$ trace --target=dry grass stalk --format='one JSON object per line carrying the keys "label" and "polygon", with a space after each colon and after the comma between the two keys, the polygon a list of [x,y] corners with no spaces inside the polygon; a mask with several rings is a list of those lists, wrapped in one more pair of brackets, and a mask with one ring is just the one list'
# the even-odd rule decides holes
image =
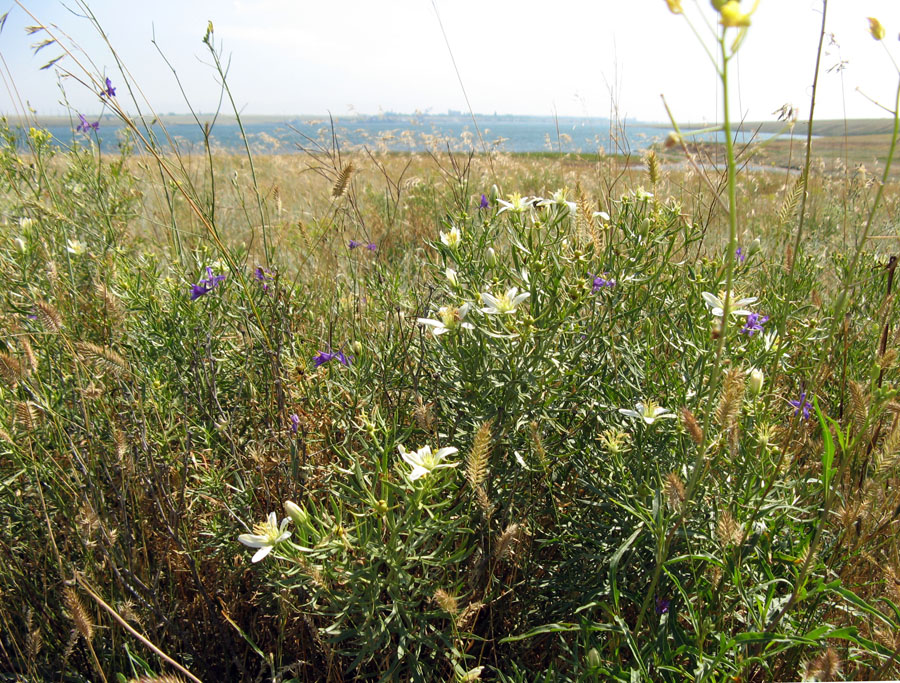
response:
{"label": "dry grass stalk", "polygon": [[116,322],[121,320],[123,316],[117,297],[113,293],[104,283],[96,282],[94,286],[95,293],[101,302],[108,319],[112,322]]}
{"label": "dry grass stalk", "polygon": [[517,523],[511,523],[503,532],[498,539],[494,551],[494,557],[496,561],[501,561],[509,556],[514,555],[516,547],[521,543],[525,535],[525,531],[523,526]]}
{"label": "dry grass stalk", "polygon": [[850,413],[855,435],[865,428],[868,419],[869,407],[869,397],[863,384],[853,380],[849,380],[850,398]]}
{"label": "dry grass stalk", "polygon": [[726,372],[721,397],[715,415],[717,422],[724,431],[731,431],[736,424],[745,390],[744,371],[734,368]]}
{"label": "dry grass stalk", "polygon": [[547,464],[547,459],[546,452],[543,446],[538,425],[536,421],[532,421],[530,424],[530,430],[534,448],[542,467],[546,470]]}
{"label": "dry grass stalk", "polygon": [[880,448],[876,452],[875,456],[876,470],[876,474],[880,476],[892,471],[900,464],[900,425],[895,421],[894,425],[891,431],[882,443]]}
{"label": "dry grass stalk", "polygon": [[483,423],[477,432],[466,460],[466,477],[470,485],[474,490],[478,490],[484,483],[487,477],[491,443],[492,420],[488,420]]}
{"label": "dry grass stalk", "polygon": [[670,509],[677,513],[681,511],[685,500],[686,494],[684,485],[677,473],[671,472],[666,477],[664,482],[663,491]]}
{"label": "dry grass stalk", "polygon": [[332,197],[336,199],[343,197],[348,188],[351,177],[355,170],[355,168],[352,162],[350,162],[340,171],[332,189]]}
{"label": "dry grass stalk", "polygon": [[64,599],[70,617],[73,622],[78,633],[89,643],[92,641],[94,630],[94,625],[87,610],[84,606],[74,589],[67,586],[64,590]]}
{"label": "dry grass stalk", "polygon": [[433,596],[435,603],[437,603],[440,608],[454,617],[458,614],[458,602],[456,597],[443,589],[438,589]]}
{"label": "dry grass stalk", "polygon": [[682,424],[690,437],[698,446],[702,445],[704,440],[704,434],[702,429],[692,412],[686,407],[682,407],[680,411]]}
{"label": "dry grass stalk", "polygon": [[15,411],[16,423],[20,425],[27,431],[34,431],[41,421],[42,414],[39,408],[33,402],[27,401],[20,401],[15,403]]}
{"label": "dry grass stalk", "polygon": [[829,681],[836,680],[841,670],[841,661],[839,656],[833,648],[829,647],[821,654],[806,665],[804,680],[816,680]]}
{"label": "dry grass stalk", "polygon": [[659,159],[655,151],[651,149],[645,154],[645,162],[647,169],[648,176],[650,184],[654,186],[658,184],[660,177],[660,164]]}
{"label": "dry grass stalk", "polygon": [[739,543],[741,539],[741,531],[740,527],[728,510],[725,510],[720,513],[716,526],[716,534],[720,544],[724,548]]}
{"label": "dry grass stalk", "polygon": [[29,338],[23,336],[19,340],[28,365],[32,372],[38,372],[38,361]]}
{"label": "dry grass stalk", "polygon": [[456,627],[461,631],[469,631],[474,626],[480,611],[484,608],[484,603],[480,601],[475,601],[466,606],[459,615],[456,620]]}
{"label": "dry grass stalk", "polygon": [[424,431],[432,431],[434,423],[434,419],[430,404],[425,404],[420,395],[416,394],[416,405],[414,409],[414,418],[418,427]]}
{"label": "dry grass stalk", "polygon": [[58,311],[51,304],[44,302],[35,302],[35,308],[37,317],[45,331],[56,333],[60,332],[63,326],[62,319]]}
{"label": "dry grass stalk", "polygon": [[11,389],[15,389],[20,381],[24,379],[25,372],[22,363],[15,357],[5,352],[0,352],[0,377]]}
{"label": "dry grass stalk", "polygon": [[76,344],[76,348],[84,360],[90,363],[99,370],[106,372],[115,377],[122,379],[127,378],[130,374],[130,367],[127,361],[120,355],[112,349],[87,342],[80,342]]}
{"label": "dry grass stalk", "polygon": [[803,194],[803,188],[801,179],[797,179],[791,192],[786,195],[778,213],[778,220],[781,225],[787,225],[794,218],[801,198]]}

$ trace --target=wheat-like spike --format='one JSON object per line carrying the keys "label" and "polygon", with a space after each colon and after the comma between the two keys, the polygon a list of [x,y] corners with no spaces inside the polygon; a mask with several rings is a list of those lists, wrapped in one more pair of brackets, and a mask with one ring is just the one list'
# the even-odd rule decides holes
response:
{"label": "wheat-like spike", "polygon": [[728,509],[720,513],[716,526],[716,533],[720,544],[723,548],[736,543],[740,540],[740,528]]}
{"label": "wheat-like spike", "polygon": [[457,618],[456,623],[457,629],[461,631],[468,631],[474,626],[478,616],[484,605],[484,603],[480,601],[475,601],[466,606]]}
{"label": "wheat-like spike", "polygon": [[859,433],[864,427],[868,418],[869,406],[869,398],[862,383],[852,380],[849,381],[850,397],[850,409],[851,417],[855,433]]}
{"label": "wheat-like spike", "polygon": [[497,541],[494,551],[494,556],[495,560],[499,561],[514,553],[516,547],[522,540],[524,536],[524,527],[517,523],[510,523],[500,536]]}
{"label": "wheat-like spike", "polygon": [[332,189],[332,197],[336,199],[342,197],[347,191],[351,177],[354,172],[355,168],[352,162],[350,162],[340,171]]}
{"label": "wheat-like spike", "polygon": [[15,403],[15,410],[16,422],[22,426],[27,431],[33,431],[40,422],[41,413],[37,406],[32,402],[28,401],[20,401]]}
{"label": "wheat-like spike", "polygon": [[895,424],[895,426],[884,440],[876,454],[875,460],[876,464],[876,474],[881,475],[894,469],[900,462],[900,424]]}
{"label": "wheat-like spike", "polygon": [[127,440],[125,434],[120,430],[114,427],[113,432],[113,436],[117,459],[121,461],[127,453]]}
{"label": "wheat-like spike", "polygon": [[15,445],[11,435],[4,429],[0,428],[0,440],[3,440],[9,443],[11,445]]}
{"label": "wheat-like spike", "polygon": [[75,346],[83,358],[100,370],[105,371],[117,378],[125,378],[129,376],[130,372],[130,367],[127,361],[120,355],[111,348],[101,346],[88,342],[79,342]]}
{"label": "wheat-like spike", "polygon": [[544,448],[540,434],[538,425],[536,421],[532,421],[530,424],[530,429],[533,443],[540,462],[545,469],[547,466],[547,461],[546,452]]}
{"label": "wheat-like spike", "polygon": [[655,151],[652,149],[647,152],[645,156],[645,161],[649,180],[651,185],[656,186],[660,177],[660,170],[659,159]]}
{"label": "wheat-like spike", "polygon": [[0,378],[14,389],[24,377],[25,373],[22,363],[15,357],[5,352],[0,352]]}
{"label": "wheat-like spike", "polygon": [[78,632],[87,642],[92,642],[94,626],[89,614],[74,589],[67,586],[64,590],[65,603],[71,618]]}
{"label": "wheat-like spike", "polygon": [[29,657],[32,661],[36,660],[42,648],[42,638],[40,628],[33,625],[33,611],[29,608],[26,613],[25,623],[26,639],[26,650]]}
{"label": "wheat-like spike", "polygon": [[493,506],[483,486],[478,486],[475,490],[475,496],[477,504],[479,505],[486,520],[489,520],[493,512]]}
{"label": "wheat-like spike", "polygon": [[676,512],[680,512],[685,501],[686,493],[684,485],[677,473],[671,472],[665,478],[663,489],[668,504],[671,509]]}
{"label": "wheat-like spike", "polygon": [[475,490],[479,489],[486,479],[488,471],[488,465],[491,446],[491,440],[492,420],[487,420],[479,428],[474,439],[466,461],[466,477],[471,487]]}
{"label": "wheat-like spike", "polygon": [[51,260],[47,262],[47,272],[48,278],[53,286],[54,290],[58,286],[59,282],[58,268],[55,262]]}
{"label": "wheat-like spike", "polygon": [[122,313],[118,299],[114,293],[102,282],[95,282],[94,287],[95,293],[101,301],[107,316],[111,321],[116,321],[122,319]]}
{"label": "wheat-like spike", "polygon": [[686,407],[682,407],[680,412],[683,426],[693,441],[699,446],[703,444],[704,438],[704,434],[702,429],[692,412]]}
{"label": "wheat-like spike", "polygon": [[58,311],[50,303],[40,301],[35,303],[36,314],[43,328],[47,331],[57,333],[61,330],[63,326],[62,319]]}
{"label": "wheat-like spike", "polygon": [[424,431],[431,431],[434,423],[434,418],[431,410],[431,406],[424,403],[420,395],[416,394],[416,405],[414,409],[414,418],[418,427]]}
{"label": "wheat-like spike", "polygon": [[807,664],[806,669],[807,678],[804,680],[816,680],[831,681],[836,680],[841,670],[841,661],[839,656],[833,648],[828,647],[825,652],[820,655]]}
{"label": "wheat-like spike", "polygon": [[724,380],[724,386],[715,415],[719,426],[724,430],[731,430],[734,426],[739,413],[745,388],[744,372],[737,368],[733,368],[726,373]]}
{"label": "wheat-like spike", "polygon": [[798,178],[792,191],[786,196],[778,213],[778,220],[781,225],[786,225],[792,218],[796,211],[803,194],[803,190],[802,179]]}
{"label": "wheat-like spike", "polygon": [[22,336],[19,341],[31,372],[38,372],[38,361],[29,338]]}
{"label": "wheat-like spike", "polygon": [[897,359],[898,353],[895,348],[888,348],[884,354],[879,358],[878,362],[881,370],[885,371],[891,368]]}
{"label": "wheat-like spike", "polygon": [[434,594],[433,598],[440,608],[454,617],[459,613],[457,598],[444,589],[438,589]]}

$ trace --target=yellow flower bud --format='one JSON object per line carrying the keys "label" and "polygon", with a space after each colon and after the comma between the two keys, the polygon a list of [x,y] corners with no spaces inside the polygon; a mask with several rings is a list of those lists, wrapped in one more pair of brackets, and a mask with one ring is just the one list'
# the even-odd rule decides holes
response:
{"label": "yellow flower bud", "polygon": [[740,4],[738,0],[728,0],[719,10],[721,16],[720,21],[721,25],[725,27],[735,27],[744,28],[750,26],[750,13],[741,13]]}
{"label": "yellow flower bud", "polygon": [[869,31],[873,38],[879,41],[883,40],[886,34],[886,30],[877,18],[873,17],[868,17],[869,25]]}
{"label": "yellow flower bud", "polygon": [[681,5],[681,0],[666,0],[669,10],[674,14],[680,14],[684,12]]}

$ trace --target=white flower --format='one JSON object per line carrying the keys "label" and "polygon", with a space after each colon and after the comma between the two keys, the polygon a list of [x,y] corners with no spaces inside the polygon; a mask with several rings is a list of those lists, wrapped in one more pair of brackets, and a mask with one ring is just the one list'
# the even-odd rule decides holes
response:
{"label": "white flower", "polygon": [[497,199],[501,207],[497,213],[499,214],[505,211],[512,211],[516,213],[520,213],[524,211],[533,203],[534,199],[526,196],[523,196],[518,193],[513,193],[508,200]]}
{"label": "white flower", "polygon": [[238,538],[239,542],[251,548],[258,548],[252,559],[252,563],[257,563],[266,557],[276,545],[286,540],[291,536],[291,532],[284,530],[290,519],[284,518],[279,526],[276,513],[272,511],[265,522],[253,527],[254,534],[241,534]]}
{"label": "white flower", "polygon": [[431,473],[433,470],[443,468],[455,467],[460,463],[448,463],[442,462],[445,457],[455,453],[459,450],[454,447],[448,447],[442,448],[433,453],[429,445],[425,445],[417,451],[406,451],[401,443],[398,448],[402,459],[413,468],[409,475],[409,480],[414,481]]}
{"label": "white flower", "polygon": [[610,216],[607,212],[603,211],[596,211],[592,213],[592,218],[600,218],[604,221],[610,221]]}
{"label": "white flower", "polygon": [[78,240],[69,238],[71,239],[67,239],[67,251],[71,254],[78,256],[84,254],[86,250],[86,245],[82,242]]}
{"label": "white flower", "polygon": [[455,269],[447,267],[445,271],[445,275],[448,281],[454,286],[458,285],[457,273]]}
{"label": "white flower", "polygon": [[486,305],[481,311],[486,314],[496,315],[497,314],[515,314],[517,306],[530,296],[530,293],[526,292],[518,294],[518,287],[512,287],[506,293],[496,297],[488,293],[481,293],[482,302]]}
{"label": "white flower", "polygon": [[621,414],[643,420],[648,425],[652,425],[657,419],[674,419],[676,416],[668,410],[658,405],[652,400],[648,399],[646,403],[640,402],[636,403],[636,410],[626,409],[618,409]]}
{"label": "white flower", "polygon": [[21,217],[18,221],[19,227],[24,231],[28,231],[33,227],[34,223],[33,219],[29,217]]}
{"label": "white flower", "polygon": [[565,206],[569,209],[569,213],[574,216],[577,212],[577,204],[573,201],[568,200],[568,188],[562,188],[553,193],[552,197],[548,199],[533,198],[537,200],[536,205],[541,207],[554,205]]}
{"label": "white flower", "polygon": [[440,234],[440,239],[442,243],[452,249],[454,249],[458,247],[462,240],[462,234],[458,227],[453,226],[448,233],[441,231]]}
{"label": "white flower", "polygon": [[[724,302],[720,297],[708,292],[702,292],[702,297],[710,309],[713,316],[722,317],[724,313]],[[742,307],[755,303],[758,299],[754,297],[740,299],[736,301],[732,299],[731,306],[730,315],[735,316],[746,316],[752,313]]]}
{"label": "white flower", "polygon": [[440,319],[417,318],[417,322],[430,328],[433,335],[437,336],[460,328],[465,329],[473,329],[474,326],[470,323],[463,321],[471,307],[471,303],[466,303],[458,308],[450,306],[443,306],[438,309],[438,315]]}

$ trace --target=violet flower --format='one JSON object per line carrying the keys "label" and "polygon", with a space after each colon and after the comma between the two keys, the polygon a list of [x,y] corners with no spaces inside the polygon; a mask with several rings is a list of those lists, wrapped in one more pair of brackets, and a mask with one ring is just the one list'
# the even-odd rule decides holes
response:
{"label": "violet flower", "polygon": [[600,276],[593,276],[589,274],[589,277],[592,277],[593,281],[592,292],[594,294],[598,293],[602,288],[610,288],[615,287],[617,283],[615,279],[606,279]]}
{"label": "violet flower", "polygon": [[116,89],[112,85],[111,80],[107,77],[105,80],[105,84],[106,86],[103,94],[110,98],[116,96]]}
{"label": "violet flower", "polygon": [[335,352],[331,352],[319,351],[313,359],[314,367],[318,368],[327,363],[333,360],[336,360],[345,366],[349,366],[352,358],[345,355],[342,350]]}
{"label": "violet flower", "polygon": [[357,248],[358,247],[362,246],[362,243],[358,241],[351,239],[348,244],[348,248],[352,250]]}
{"label": "violet flower", "polygon": [[263,291],[268,291],[269,287],[268,283],[274,279],[274,277],[271,271],[258,265],[254,273],[254,278],[262,284]]}
{"label": "violet flower", "polygon": [[744,263],[746,256],[743,252],[741,247],[737,247],[736,251],[735,252],[735,256],[738,260],[740,263]]}
{"label": "violet flower", "polygon": [[744,327],[739,331],[752,337],[755,333],[763,330],[763,324],[769,320],[769,316],[761,315],[757,313],[749,313],[746,318],[746,322]]}
{"label": "violet flower", "polygon": [[82,114],[78,114],[80,122],[76,128],[76,131],[89,133],[91,129],[95,131],[99,129],[99,120],[93,123],[88,121]]}
{"label": "violet flower", "polygon": [[366,245],[366,249],[372,252],[376,251],[378,246],[374,243],[371,242]]}
{"label": "violet flower", "polygon": [[299,426],[300,421],[299,417],[296,413],[290,415],[291,426],[291,430],[293,434],[297,434]]}
{"label": "violet flower", "polygon": [[486,195],[482,193],[481,196],[479,208],[482,209],[487,209],[489,206],[489,201]]}
{"label": "violet flower", "polygon": [[795,409],[793,415],[795,416],[802,411],[802,420],[808,420],[810,416],[810,410],[812,406],[810,402],[806,400],[807,392],[803,391],[799,396],[799,400],[791,400],[790,403]]}
{"label": "violet flower", "polygon": [[191,286],[191,302],[206,294],[226,279],[226,274],[214,275],[211,267],[206,266],[207,278],[201,279],[198,283]]}
{"label": "violet flower", "polygon": [[667,614],[669,611],[670,601],[662,598],[657,598],[656,600],[655,611],[657,615]]}

